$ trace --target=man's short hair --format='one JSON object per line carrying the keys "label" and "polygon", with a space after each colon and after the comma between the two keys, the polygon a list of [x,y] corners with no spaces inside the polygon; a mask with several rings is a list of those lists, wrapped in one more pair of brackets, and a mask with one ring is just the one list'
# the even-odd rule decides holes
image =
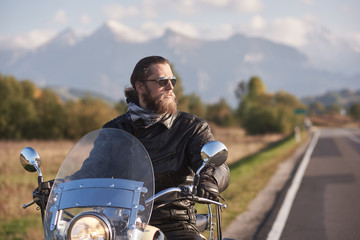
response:
{"label": "man's short hair", "polygon": [[130,80],[132,87],[133,88],[126,88],[125,91],[126,100],[129,104],[129,102],[133,102],[137,104],[139,103],[138,95],[136,91],[135,84],[138,81],[142,81],[147,79],[152,74],[151,70],[151,66],[154,64],[165,64],[165,63],[169,64],[168,60],[160,56],[149,56],[140,60],[135,66],[131,76]]}

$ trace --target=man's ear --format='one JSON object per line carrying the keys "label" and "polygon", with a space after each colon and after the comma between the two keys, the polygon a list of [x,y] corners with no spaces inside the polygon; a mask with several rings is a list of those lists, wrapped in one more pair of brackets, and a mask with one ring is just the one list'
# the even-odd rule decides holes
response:
{"label": "man's ear", "polygon": [[136,80],[135,85],[136,90],[139,94],[143,94],[145,90],[145,87],[143,82],[137,81]]}

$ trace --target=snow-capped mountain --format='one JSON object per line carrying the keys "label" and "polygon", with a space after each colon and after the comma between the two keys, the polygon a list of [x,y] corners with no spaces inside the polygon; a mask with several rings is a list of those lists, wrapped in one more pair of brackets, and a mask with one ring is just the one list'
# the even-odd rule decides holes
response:
{"label": "snow-capped mountain", "polygon": [[249,37],[239,34],[226,40],[208,41],[189,38],[169,30],[165,32],[162,36],[145,40],[140,35],[136,42],[137,33],[108,21],[87,37],[79,37],[70,29],[63,32],[42,46],[32,51],[14,57],[15,52],[0,52],[0,73],[13,75],[18,79],[29,79],[41,86],[58,86],[95,91],[117,100],[124,97],[123,92],[124,87],[130,85],[129,80],[133,68],[140,58],[151,55],[161,55],[170,60],[182,80],[184,89],[186,93],[196,92],[206,102],[214,102],[223,97],[233,106],[237,105],[234,90],[239,81],[246,80],[255,75],[260,76],[270,92],[284,90],[299,97],[321,94],[328,90],[347,88],[360,89],[360,74],[351,75],[315,68],[306,56],[297,49],[260,38]]}

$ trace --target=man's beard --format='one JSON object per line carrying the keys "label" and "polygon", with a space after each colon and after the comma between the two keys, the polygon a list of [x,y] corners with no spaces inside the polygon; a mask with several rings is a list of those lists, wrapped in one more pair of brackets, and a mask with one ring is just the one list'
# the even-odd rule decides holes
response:
{"label": "man's beard", "polygon": [[156,113],[161,114],[167,113],[170,114],[175,114],[177,110],[177,101],[176,97],[173,92],[167,93],[172,95],[171,96],[170,98],[166,97],[164,97],[168,94],[163,94],[159,96],[153,97],[151,97],[150,93],[150,89],[145,85],[146,92],[143,95],[143,100],[148,109],[154,110]]}

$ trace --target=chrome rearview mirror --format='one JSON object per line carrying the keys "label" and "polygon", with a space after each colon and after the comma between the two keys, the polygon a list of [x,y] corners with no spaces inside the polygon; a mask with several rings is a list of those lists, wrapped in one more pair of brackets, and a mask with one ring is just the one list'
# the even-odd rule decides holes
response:
{"label": "chrome rearview mirror", "polygon": [[20,157],[20,161],[24,169],[30,172],[33,172],[38,171],[39,173],[39,175],[41,175],[40,168],[40,157],[36,151],[33,148],[29,147],[25,147],[21,152]]}
{"label": "chrome rearview mirror", "polygon": [[223,164],[227,159],[228,155],[228,151],[225,145],[222,143],[218,141],[210,141],[203,146],[201,150],[201,157],[203,161],[207,164],[214,164],[215,166],[219,166]]}
{"label": "chrome rearview mirror", "polygon": [[228,151],[225,145],[222,143],[218,141],[211,141],[209,142],[208,142],[202,147],[201,152],[201,157],[203,161],[203,163],[197,170],[194,177],[194,181],[193,186],[194,184],[193,193],[196,194],[197,192],[197,187],[199,183],[200,179],[200,173],[203,168],[208,165],[213,164],[216,166],[219,166],[225,163],[227,159],[228,155]]}

